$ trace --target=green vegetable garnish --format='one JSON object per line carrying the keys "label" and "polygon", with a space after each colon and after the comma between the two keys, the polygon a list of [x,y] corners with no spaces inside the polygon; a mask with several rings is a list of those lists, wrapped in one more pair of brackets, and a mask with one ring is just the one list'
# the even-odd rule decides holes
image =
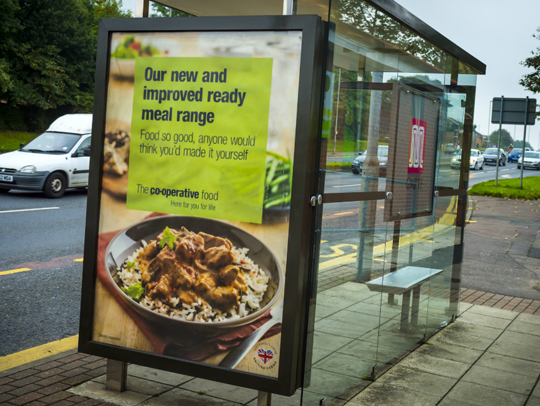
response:
{"label": "green vegetable garnish", "polygon": [[266,187],[263,205],[264,209],[266,209],[277,206],[284,207],[290,206],[292,178],[292,163],[290,157],[287,158],[268,151],[267,154],[269,156],[266,163],[266,172],[265,181]]}
{"label": "green vegetable garnish", "polygon": [[164,234],[159,244],[160,249],[164,248],[164,247],[167,243],[169,247],[172,251],[174,248],[174,241],[175,243],[177,237],[172,234],[171,234],[170,230],[167,226],[165,230],[164,229]]}
{"label": "green vegetable garnish", "polygon": [[129,269],[133,268],[135,264],[135,262],[129,262],[126,264],[126,268]]}
{"label": "green vegetable garnish", "polygon": [[122,290],[131,298],[137,302],[139,302],[140,299],[144,292],[144,288],[143,288],[141,283],[139,282],[126,288],[122,287]]}

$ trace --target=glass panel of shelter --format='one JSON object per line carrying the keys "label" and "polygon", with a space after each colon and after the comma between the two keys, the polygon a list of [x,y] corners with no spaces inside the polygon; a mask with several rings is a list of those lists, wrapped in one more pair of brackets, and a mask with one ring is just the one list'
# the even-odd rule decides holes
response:
{"label": "glass panel of shelter", "polygon": [[[455,96],[449,96],[449,56],[363,2],[357,2],[356,14],[349,11],[346,19],[337,7],[331,10],[331,33],[333,65],[334,98],[331,125],[323,142],[323,151],[328,154],[321,171],[326,178],[325,202],[333,192],[332,205],[325,203],[319,276],[329,267],[327,255],[335,255],[336,245],[323,246],[329,241],[356,246],[356,278],[352,279],[351,272],[327,274],[326,282],[335,285],[328,289],[319,280],[314,347],[323,346],[320,330],[338,326],[326,314],[328,297],[345,298],[359,302],[332,314],[359,311],[361,318],[348,317],[349,329],[360,328],[371,311],[379,311],[379,324],[335,351],[327,348],[325,357],[315,362],[310,378],[311,386],[304,391],[304,404],[311,404],[323,397],[345,400],[354,390],[343,391],[348,379],[332,375],[333,392],[317,388],[316,382],[325,383],[325,372],[340,365],[342,369],[333,371],[344,375],[369,377],[374,370],[360,360],[353,369],[342,356],[362,354],[364,360],[375,360],[374,366],[383,367],[389,361],[407,350],[447,322],[452,312],[449,305],[451,277],[456,271],[453,259],[456,233],[454,224],[457,208],[457,196],[434,198],[438,187],[458,189],[460,176],[450,172],[451,155],[443,159],[445,135],[449,114],[455,115],[459,111],[448,111]],[[342,203],[335,188],[349,192],[348,205],[355,194],[358,207],[358,236],[351,239],[336,240],[330,220],[335,214],[330,206]],[[361,153],[360,165],[352,164],[351,171],[359,173],[361,182],[351,181],[351,174],[339,173],[334,169],[346,166],[350,151]],[[394,199],[369,200],[381,192],[394,194]],[[441,245],[434,260],[434,252],[436,243]],[[457,136],[459,145],[463,142],[458,127]],[[375,27],[371,34],[361,30]],[[439,260],[439,250],[447,254]],[[386,165],[382,171],[382,154]],[[354,204],[345,210],[354,210]]]}

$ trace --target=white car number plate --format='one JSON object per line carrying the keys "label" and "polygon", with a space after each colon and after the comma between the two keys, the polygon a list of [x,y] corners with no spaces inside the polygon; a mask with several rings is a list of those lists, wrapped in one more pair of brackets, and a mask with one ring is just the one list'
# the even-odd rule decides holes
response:
{"label": "white car number plate", "polygon": [[0,181],[13,182],[13,176],[9,175],[4,175],[0,174]]}

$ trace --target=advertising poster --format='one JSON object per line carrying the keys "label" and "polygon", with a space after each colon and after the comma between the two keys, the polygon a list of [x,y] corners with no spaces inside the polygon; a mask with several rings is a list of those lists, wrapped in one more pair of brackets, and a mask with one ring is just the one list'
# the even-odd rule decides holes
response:
{"label": "advertising poster", "polygon": [[391,128],[395,129],[389,138],[389,152],[387,170],[386,190],[393,193],[393,199],[385,205],[385,221],[393,221],[432,214],[433,208],[433,195],[434,187],[437,134],[439,122],[440,103],[438,97],[400,84],[394,83],[392,93]]}
{"label": "advertising poster", "polygon": [[232,369],[278,379],[281,345],[284,285],[286,278],[293,163],[295,145],[302,31],[206,32],[118,32],[111,35],[106,104],[92,331],[92,341],[191,362]]}

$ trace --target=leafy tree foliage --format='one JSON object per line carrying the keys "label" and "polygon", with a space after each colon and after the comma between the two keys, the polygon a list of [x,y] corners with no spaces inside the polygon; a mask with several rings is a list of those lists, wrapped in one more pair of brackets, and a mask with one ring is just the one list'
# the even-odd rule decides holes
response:
{"label": "leafy tree foliage", "polygon": [[152,12],[150,13],[150,17],[189,17],[192,16],[188,14],[179,10],[173,9],[167,6],[155,3],[152,3]]}
{"label": "leafy tree foliage", "polygon": [[[515,146],[513,139],[511,135],[507,130],[503,129],[501,131],[501,142],[500,147],[502,148],[506,148],[510,145],[514,145]],[[497,146],[499,134],[499,130],[496,130],[491,133],[489,138],[491,143],[493,143]]]}
{"label": "leafy tree foliage", "polygon": [[[516,140],[514,143],[513,147],[516,148],[522,148],[523,142],[523,140]],[[527,141],[525,143],[525,147],[532,148],[531,144]]]}
{"label": "leafy tree foliage", "polygon": [[[533,68],[534,71],[524,76],[520,79],[519,84],[523,86],[528,90],[534,93],[540,93],[540,46],[535,51],[531,51],[532,56],[526,59],[520,64],[528,68]],[[538,34],[533,34],[533,38],[540,40],[540,26],[537,29]]]}
{"label": "leafy tree foliage", "polygon": [[445,69],[448,62],[444,53],[424,39],[388,16],[375,8],[365,1],[351,0],[335,0],[335,5],[332,1],[332,18],[339,20],[360,30],[367,34],[366,43],[376,43],[378,39],[397,47],[440,69]]}
{"label": "leafy tree foliage", "polygon": [[12,106],[35,107],[44,110],[53,109],[62,106],[71,106],[77,111],[88,112],[92,109],[98,21],[100,17],[125,17],[131,15],[121,10],[122,2],[115,0],[35,0],[31,1],[19,0],[0,0],[0,34],[3,39],[0,43],[0,99]]}

